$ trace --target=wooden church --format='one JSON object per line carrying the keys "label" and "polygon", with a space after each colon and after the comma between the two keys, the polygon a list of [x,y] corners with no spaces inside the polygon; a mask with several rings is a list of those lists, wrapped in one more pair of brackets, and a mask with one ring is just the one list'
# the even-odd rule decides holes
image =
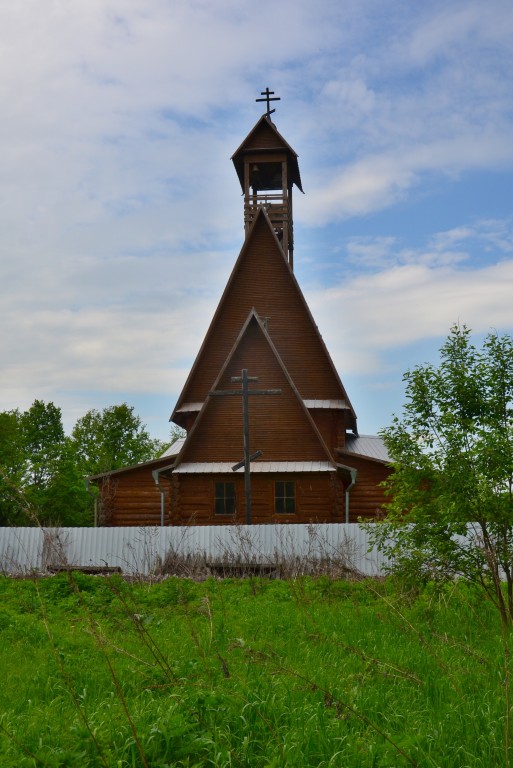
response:
{"label": "wooden church", "polygon": [[89,478],[100,488],[98,522],[103,525],[190,525],[248,523],[356,522],[359,518],[380,515],[385,501],[381,484],[390,471],[386,452],[380,437],[358,436],[356,415],[294,275],[293,188],[302,189],[297,155],[272,123],[267,88],[267,113],[260,118],[232,158],[243,191],[245,240],[199,352],[170,418],[187,433],[158,460]]}

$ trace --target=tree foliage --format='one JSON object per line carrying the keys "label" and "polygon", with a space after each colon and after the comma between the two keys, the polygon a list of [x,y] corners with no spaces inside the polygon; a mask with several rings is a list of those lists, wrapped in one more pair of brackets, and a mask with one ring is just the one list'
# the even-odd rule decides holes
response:
{"label": "tree foliage", "polygon": [[84,483],[85,476],[104,472],[154,458],[165,449],[159,440],[152,440],[134,409],[125,404],[108,407],[101,412],[93,410],[77,421],[71,436],[66,436],[63,428],[61,409],[50,403],[36,399],[29,409],[0,412],[0,525],[90,525],[93,521],[93,500]]}
{"label": "tree foliage", "polygon": [[[469,328],[454,326],[440,351],[440,365],[419,365],[405,374],[406,401],[401,418],[396,417],[391,426],[382,433],[395,469],[387,484],[391,497],[387,517],[383,523],[372,527],[376,543],[393,558],[396,567],[407,569],[418,577],[445,578],[461,575],[485,589],[499,609],[504,624],[513,624],[513,341],[509,336],[490,333],[479,350],[472,344]],[[505,597],[500,583],[505,579],[507,586]]]}
{"label": "tree foliage", "polygon": [[78,463],[86,475],[93,475],[132,465],[155,458],[163,451],[164,447],[160,441],[152,439],[140,419],[134,412],[134,408],[125,404],[107,407],[103,411],[91,410],[78,420],[72,432],[72,440]]}
{"label": "tree foliage", "polygon": [[17,410],[0,412],[0,525],[24,521],[27,507],[27,502],[21,489],[28,465],[23,439],[21,424],[21,413]]}
{"label": "tree foliage", "polygon": [[20,421],[22,438],[25,454],[27,461],[28,484],[35,489],[45,488],[52,479],[54,475],[65,444],[65,436],[62,421],[61,409],[55,406],[52,402],[46,403],[40,400],[35,400],[31,407],[21,415]]}

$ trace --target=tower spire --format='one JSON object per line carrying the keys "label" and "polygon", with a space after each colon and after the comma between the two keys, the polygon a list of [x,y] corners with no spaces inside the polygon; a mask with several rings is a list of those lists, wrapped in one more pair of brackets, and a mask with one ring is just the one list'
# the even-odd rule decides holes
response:
{"label": "tower spire", "polygon": [[244,221],[246,236],[248,235],[252,224],[260,208],[264,208],[291,268],[293,268],[293,247],[292,188],[295,184],[302,192],[297,155],[278,131],[268,116],[272,112],[269,108],[272,92],[268,88],[263,92],[266,97],[260,100],[267,102],[267,113],[261,117],[232,157],[241,185],[244,196]]}

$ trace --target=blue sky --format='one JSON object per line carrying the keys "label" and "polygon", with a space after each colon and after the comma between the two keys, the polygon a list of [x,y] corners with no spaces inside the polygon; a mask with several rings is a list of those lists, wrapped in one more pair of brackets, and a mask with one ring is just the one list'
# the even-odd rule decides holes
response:
{"label": "blue sky", "polygon": [[305,195],[295,194],[295,272],[358,415],[360,433],[376,433],[403,404],[403,371],[435,356],[454,321],[470,325],[478,342],[490,329],[513,333],[513,4],[508,0],[432,0],[423,4],[402,0],[262,0],[258,5],[242,0],[26,0],[0,7],[0,96],[3,107],[0,125],[0,410],[28,407],[36,397],[61,406],[67,431],[87,410],[125,402],[134,406],[154,437],[167,438],[169,415],[193,362],[243,240],[241,189],[229,158],[263,112],[255,100],[268,85],[280,97],[274,118],[278,128],[298,154]]}

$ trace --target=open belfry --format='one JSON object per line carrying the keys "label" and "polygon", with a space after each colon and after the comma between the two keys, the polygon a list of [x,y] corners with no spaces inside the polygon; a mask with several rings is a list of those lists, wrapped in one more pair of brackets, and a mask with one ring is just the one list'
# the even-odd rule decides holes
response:
{"label": "open belfry", "polygon": [[386,498],[380,484],[389,474],[388,458],[380,437],[358,436],[356,414],[294,275],[293,189],[302,189],[298,157],[271,121],[273,92],[268,89],[262,93],[267,109],[233,155],[232,160],[243,191],[245,240],[204,339],[170,419],[186,431],[186,437],[177,441],[160,459],[91,478],[100,490],[99,523],[105,525],[174,525],[356,522],[359,518],[380,515]]}

